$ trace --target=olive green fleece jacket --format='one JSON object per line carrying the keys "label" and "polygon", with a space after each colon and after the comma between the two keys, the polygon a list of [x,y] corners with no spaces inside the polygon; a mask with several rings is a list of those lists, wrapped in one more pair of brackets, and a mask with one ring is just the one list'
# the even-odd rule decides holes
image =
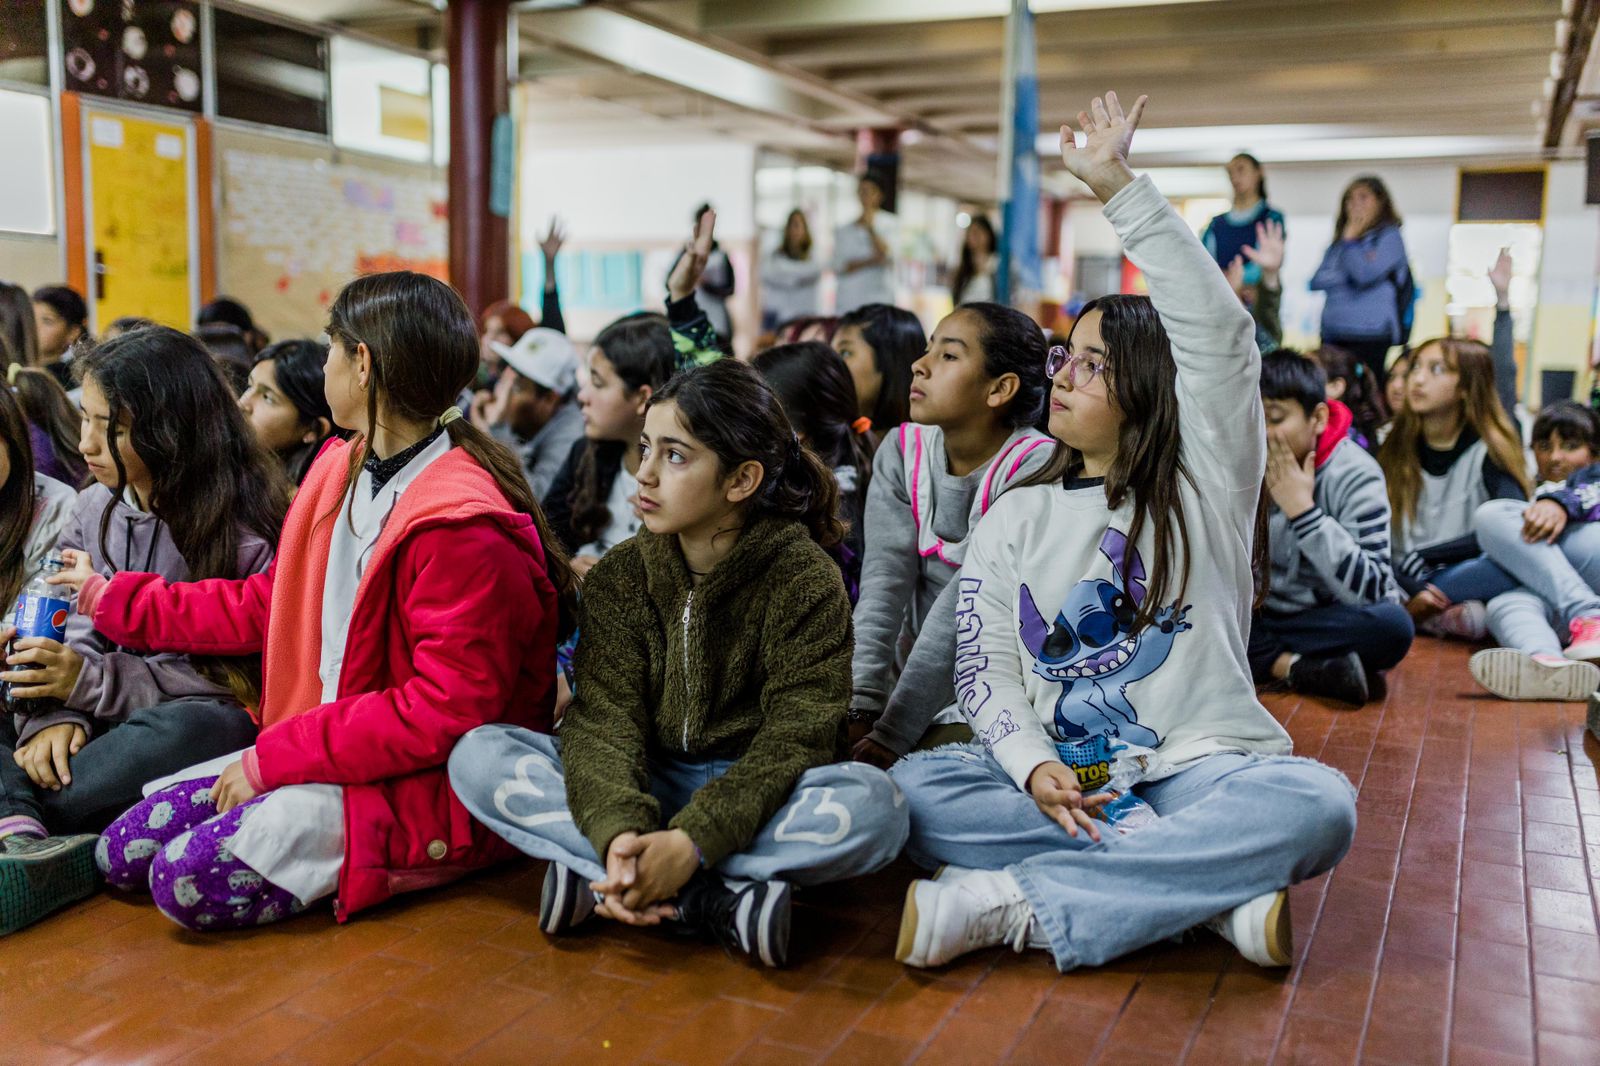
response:
{"label": "olive green fleece jacket", "polygon": [[609,551],[584,581],[580,639],[575,658],[575,697],[562,722],[561,745],[569,805],[576,824],[602,858],[616,834],[660,829],[660,804],[649,793],[648,758],[656,753],[687,760],[734,759],[728,773],[702,787],[668,825],[690,835],[708,867],[746,847],[784,803],[804,770],[838,761],[845,753],[845,717],[851,695],[853,638],[851,606],[837,565],[796,521],[767,518],[750,524],[728,555],[695,587],[675,538],[643,531]]}

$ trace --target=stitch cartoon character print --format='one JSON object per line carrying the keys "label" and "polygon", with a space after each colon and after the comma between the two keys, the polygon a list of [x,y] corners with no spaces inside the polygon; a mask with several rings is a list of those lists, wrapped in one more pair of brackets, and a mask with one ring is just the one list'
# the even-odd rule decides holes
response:
{"label": "stitch cartoon character print", "polygon": [[1135,634],[1132,623],[1145,598],[1147,574],[1138,551],[1119,530],[1107,529],[1098,548],[1113,565],[1113,575],[1126,575],[1126,591],[1112,580],[1087,578],[1072,587],[1053,623],[1046,623],[1027,584],[1020,585],[1018,609],[1021,642],[1035,661],[1032,672],[1063,687],[1053,714],[1059,739],[1072,742],[1095,737],[1116,737],[1129,744],[1156,749],[1163,738],[1139,721],[1138,713],[1126,693],[1127,686],[1153,673],[1166,661],[1179,634],[1193,628],[1186,618],[1190,608],[1176,603],[1156,611],[1152,624]]}

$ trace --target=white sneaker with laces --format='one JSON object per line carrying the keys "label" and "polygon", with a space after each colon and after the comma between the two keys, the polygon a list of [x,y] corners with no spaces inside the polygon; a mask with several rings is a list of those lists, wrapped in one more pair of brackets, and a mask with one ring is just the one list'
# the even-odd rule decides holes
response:
{"label": "white sneaker with laces", "polygon": [[1205,926],[1233,944],[1247,960],[1263,967],[1287,967],[1293,962],[1293,938],[1287,889],[1265,893],[1206,922]]}
{"label": "white sneaker with laces", "polygon": [[1510,700],[1584,700],[1600,686],[1600,668],[1591,663],[1547,654],[1528,654],[1512,648],[1494,648],[1475,653],[1468,662],[1471,675],[1481,686],[1500,698]]}
{"label": "white sneaker with laces", "polygon": [[1004,871],[972,870],[948,866],[941,868],[937,880],[916,880],[908,887],[895,958],[908,965],[921,968],[940,966],[970,951],[1008,943],[1018,953],[1028,946],[1046,946],[1033,918],[1033,912],[1015,879]]}

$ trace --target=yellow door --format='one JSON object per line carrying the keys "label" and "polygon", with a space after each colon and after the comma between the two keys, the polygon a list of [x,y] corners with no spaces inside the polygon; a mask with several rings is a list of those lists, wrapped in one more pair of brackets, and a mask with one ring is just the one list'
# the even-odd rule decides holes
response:
{"label": "yellow door", "polygon": [[89,262],[94,328],[98,330],[121,316],[137,316],[185,330],[192,327],[194,310],[192,303],[194,265],[191,256],[190,126],[92,110],[86,112],[87,166],[90,223]]}

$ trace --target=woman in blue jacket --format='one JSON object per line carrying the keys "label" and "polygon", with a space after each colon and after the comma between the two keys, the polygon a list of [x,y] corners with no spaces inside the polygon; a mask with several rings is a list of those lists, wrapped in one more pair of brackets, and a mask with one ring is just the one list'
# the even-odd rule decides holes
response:
{"label": "woman in blue jacket", "polygon": [[1412,285],[1406,250],[1400,232],[1401,222],[1383,180],[1375,176],[1362,176],[1351,182],[1344,193],[1333,240],[1309,286],[1326,294],[1321,325],[1321,344],[1347,350],[1368,366],[1380,383],[1386,381],[1385,361],[1389,348],[1406,341],[1404,319],[1408,312]]}

